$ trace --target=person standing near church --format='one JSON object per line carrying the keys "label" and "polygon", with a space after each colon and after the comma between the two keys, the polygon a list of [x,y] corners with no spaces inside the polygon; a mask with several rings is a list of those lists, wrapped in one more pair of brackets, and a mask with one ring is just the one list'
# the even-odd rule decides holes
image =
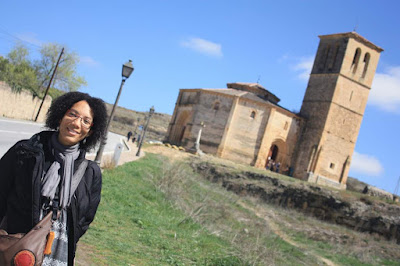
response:
{"label": "person standing near church", "polygon": [[[17,142],[0,160],[0,221],[8,233],[27,233],[54,207],[59,205],[60,217],[53,223],[52,230],[56,232],[50,256],[46,254],[42,265],[73,265],[78,240],[87,230],[94,218],[100,201],[102,178],[101,170],[97,164],[91,161],[84,163],[86,152],[105,139],[107,115],[105,104],[101,99],[94,98],[85,93],[71,92],[65,94],[54,100],[48,111],[45,125],[49,130],[33,135],[30,139]],[[71,191],[75,184],[80,180],[75,191]]]}
{"label": "person standing near church", "polygon": [[127,135],[127,141],[129,141],[133,133],[130,131],[129,131]]}
{"label": "person standing near church", "polygon": [[278,172],[279,174],[280,168],[281,163],[279,162],[277,162],[275,166],[275,170],[277,174]]}

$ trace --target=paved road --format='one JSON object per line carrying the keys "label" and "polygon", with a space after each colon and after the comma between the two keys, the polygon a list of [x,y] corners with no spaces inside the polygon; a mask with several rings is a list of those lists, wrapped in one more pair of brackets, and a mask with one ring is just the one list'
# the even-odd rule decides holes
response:
{"label": "paved road", "polygon": [[[46,129],[42,123],[37,123],[29,121],[17,120],[5,118],[0,118],[0,157],[2,157],[12,145],[14,145],[17,141],[30,138],[34,134]],[[115,147],[118,143],[122,143],[123,136],[110,132],[108,137],[108,141],[104,151],[105,153],[114,152]],[[98,150],[91,151],[91,154]]]}

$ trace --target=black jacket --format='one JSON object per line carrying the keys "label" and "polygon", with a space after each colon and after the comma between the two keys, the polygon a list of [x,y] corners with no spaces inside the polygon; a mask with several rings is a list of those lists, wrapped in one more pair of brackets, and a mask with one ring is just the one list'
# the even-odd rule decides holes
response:
{"label": "black jacket", "polygon": [[[49,168],[55,159],[49,147],[49,140],[54,131],[44,131],[35,135],[30,139],[17,142],[0,160],[0,223],[5,216],[7,217],[7,231],[10,233],[25,233],[32,229],[39,221],[40,207],[42,205],[40,192],[41,188],[41,179],[45,170]],[[86,231],[93,220],[100,201],[100,197],[102,180],[101,171],[96,163],[89,161],[86,171],[74,194],[70,205],[67,210],[68,216],[68,265],[73,265],[73,261],[75,256],[76,245],[79,239]],[[85,151],[81,150],[79,157],[75,160],[74,171],[76,171],[83,160],[85,160]]]}

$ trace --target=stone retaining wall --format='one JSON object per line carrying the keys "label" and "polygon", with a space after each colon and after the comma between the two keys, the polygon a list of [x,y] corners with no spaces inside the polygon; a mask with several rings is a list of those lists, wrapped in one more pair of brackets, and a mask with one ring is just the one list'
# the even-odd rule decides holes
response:
{"label": "stone retaining wall", "polygon": [[251,172],[237,172],[233,168],[229,170],[227,166],[216,166],[206,162],[200,163],[192,162],[192,168],[210,181],[221,184],[222,187],[241,196],[249,196],[257,198],[266,203],[278,205],[285,208],[290,208],[315,217],[318,219],[344,226],[356,231],[365,232],[382,236],[389,240],[393,240],[400,245],[400,206],[397,204],[391,204],[376,200],[372,200],[367,197],[361,195],[350,198],[350,196],[344,197],[337,191],[311,185],[306,183],[286,181],[276,178],[268,176],[268,172],[264,175]]}
{"label": "stone retaining wall", "polygon": [[[33,97],[31,93],[27,91],[22,91],[18,93],[13,92],[10,86],[4,82],[0,81],[0,116],[5,117],[18,119],[29,120],[34,120],[42,100],[37,97]],[[43,104],[40,114],[38,118],[38,122],[44,122],[45,120],[46,114],[51,104],[52,100],[51,96],[47,96]]]}

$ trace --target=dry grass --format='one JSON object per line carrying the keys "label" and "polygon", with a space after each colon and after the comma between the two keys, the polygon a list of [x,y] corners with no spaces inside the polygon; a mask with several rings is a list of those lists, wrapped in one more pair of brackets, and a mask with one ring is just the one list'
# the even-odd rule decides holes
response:
{"label": "dry grass", "polygon": [[114,161],[111,156],[106,156],[104,157],[103,158],[101,164],[102,169],[106,170],[107,169],[112,169],[116,167],[116,165]]}
{"label": "dry grass", "polygon": [[279,230],[283,232],[291,239],[309,250],[313,250],[321,255],[328,257],[333,249],[336,255],[345,256],[356,258],[363,263],[375,265],[380,264],[379,261],[384,259],[400,261],[400,246],[393,241],[387,241],[382,237],[365,233],[354,231],[341,226],[321,221],[297,212],[293,210],[275,207],[258,202],[256,204],[263,211],[270,214],[272,218],[279,227]]}
{"label": "dry grass", "polygon": [[[202,179],[198,175],[194,174],[188,164],[178,160],[175,163],[163,162],[163,173],[160,179],[149,175],[150,179],[158,190],[163,192],[167,199],[177,208],[183,211],[187,216],[178,223],[181,225],[189,221],[194,221],[200,224],[209,232],[228,241],[238,249],[237,253],[231,255],[239,257],[253,265],[270,265],[285,259],[285,254],[281,251],[288,248],[294,253],[298,252],[298,263],[306,265],[310,263],[310,259],[306,259],[302,253],[294,249],[288,244],[272,233],[267,223],[242,206],[239,201],[243,200],[240,197]],[[149,150],[153,150],[161,151],[165,154],[171,154],[169,150],[161,147],[153,148]],[[286,261],[290,264],[294,262],[292,253]]]}
{"label": "dry grass", "polygon": [[[146,116],[149,112],[139,112],[131,110],[121,107],[117,107],[111,126],[110,131],[125,136],[130,131],[134,132],[138,125],[144,125]],[[171,115],[160,113],[154,113],[151,118],[146,135],[146,139],[153,140],[157,140],[162,141],[165,137],[171,117]],[[107,103],[107,109],[109,114],[111,113],[112,105]],[[136,131],[139,132],[139,130]]]}
{"label": "dry grass", "polygon": [[[228,239],[246,254],[246,259],[256,264],[264,260],[271,262],[283,256],[273,245],[283,241],[302,250],[322,263],[330,265],[349,265],[360,264],[379,265],[383,264],[392,265],[394,261],[400,261],[400,246],[379,236],[354,231],[341,226],[321,221],[293,210],[266,204],[251,198],[242,198],[205,181],[199,181],[197,175],[185,175],[188,160],[199,157],[162,146],[154,147],[150,146],[146,148],[148,152],[162,154],[176,163],[171,166],[166,166],[162,179],[154,181],[158,189],[164,192],[175,205],[186,213],[187,217],[182,222],[189,219],[197,221],[210,231],[217,235]],[[250,171],[265,174],[265,170],[261,170],[227,161],[211,156],[204,156],[201,160],[225,166],[228,171]],[[338,194],[348,200],[358,200],[363,196],[359,193],[334,190],[332,193]],[[304,185],[308,183],[273,173],[275,177]],[[276,235],[280,236],[266,249],[265,236]],[[193,194],[193,187],[196,182],[205,189]],[[227,204],[215,198],[216,193],[229,199]],[[230,221],[241,221],[242,227]],[[368,196],[366,200],[382,200]],[[260,218],[255,220],[254,215]],[[302,264],[301,259],[298,264]],[[248,242],[249,237],[252,241]]]}

